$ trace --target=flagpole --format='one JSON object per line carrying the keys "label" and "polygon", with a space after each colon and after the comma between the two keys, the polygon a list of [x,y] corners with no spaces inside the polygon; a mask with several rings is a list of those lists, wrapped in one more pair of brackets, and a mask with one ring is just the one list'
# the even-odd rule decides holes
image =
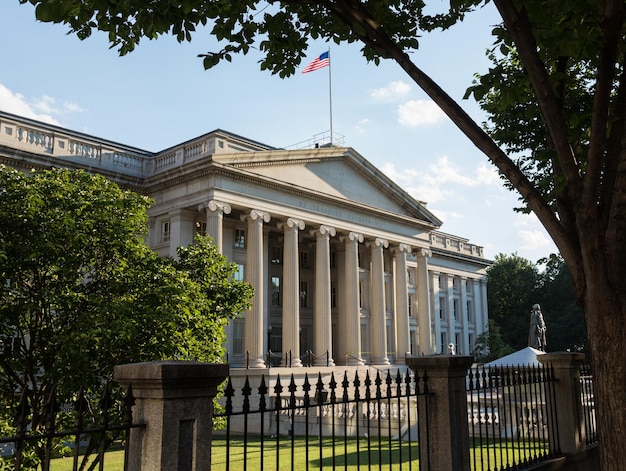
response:
{"label": "flagpole", "polygon": [[330,145],[333,146],[333,130],[332,107],[332,81],[331,68],[332,64],[330,52],[330,45],[328,51],[329,65],[328,69],[329,73],[329,100],[330,122]]}

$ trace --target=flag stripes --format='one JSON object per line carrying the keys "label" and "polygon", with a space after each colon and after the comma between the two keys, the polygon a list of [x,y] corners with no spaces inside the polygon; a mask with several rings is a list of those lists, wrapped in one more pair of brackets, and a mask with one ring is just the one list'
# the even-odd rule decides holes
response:
{"label": "flag stripes", "polygon": [[329,66],[330,64],[329,52],[327,51],[316,58],[302,70],[302,73],[306,73],[315,71],[322,68]]}

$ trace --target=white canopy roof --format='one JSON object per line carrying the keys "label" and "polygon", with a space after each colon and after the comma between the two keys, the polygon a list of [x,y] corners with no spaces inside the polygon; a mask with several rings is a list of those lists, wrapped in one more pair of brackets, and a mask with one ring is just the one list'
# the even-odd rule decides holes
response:
{"label": "white canopy roof", "polygon": [[525,348],[503,357],[495,360],[484,365],[486,367],[520,366],[543,366],[538,360],[536,356],[545,354],[545,352],[529,347]]}

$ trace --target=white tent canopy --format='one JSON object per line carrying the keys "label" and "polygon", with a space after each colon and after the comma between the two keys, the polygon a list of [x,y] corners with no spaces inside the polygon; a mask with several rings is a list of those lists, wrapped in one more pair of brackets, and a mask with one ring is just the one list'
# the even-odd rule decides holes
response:
{"label": "white tent canopy", "polygon": [[537,358],[538,355],[543,355],[545,352],[529,347],[525,348],[485,364],[484,367],[493,367],[516,366],[542,366],[542,365]]}

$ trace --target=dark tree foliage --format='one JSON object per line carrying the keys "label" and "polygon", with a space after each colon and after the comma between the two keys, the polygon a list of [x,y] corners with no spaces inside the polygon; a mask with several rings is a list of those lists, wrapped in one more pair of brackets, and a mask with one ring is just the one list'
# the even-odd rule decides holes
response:
{"label": "dark tree foliage", "polygon": [[500,330],[503,342],[514,350],[518,350],[527,346],[529,323],[529,315],[532,305],[539,302],[536,293],[541,279],[536,265],[526,259],[515,254],[510,255],[498,254],[495,259],[494,263],[488,270],[487,296],[489,317]]}
{"label": "dark tree foliage", "polygon": [[588,352],[585,323],[582,309],[576,300],[569,270],[560,256],[553,256],[549,260],[544,271],[541,276],[541,283],[535,296],[541,306],[545,321],[548,328],[547,334],[548,338],[548,351]]}

